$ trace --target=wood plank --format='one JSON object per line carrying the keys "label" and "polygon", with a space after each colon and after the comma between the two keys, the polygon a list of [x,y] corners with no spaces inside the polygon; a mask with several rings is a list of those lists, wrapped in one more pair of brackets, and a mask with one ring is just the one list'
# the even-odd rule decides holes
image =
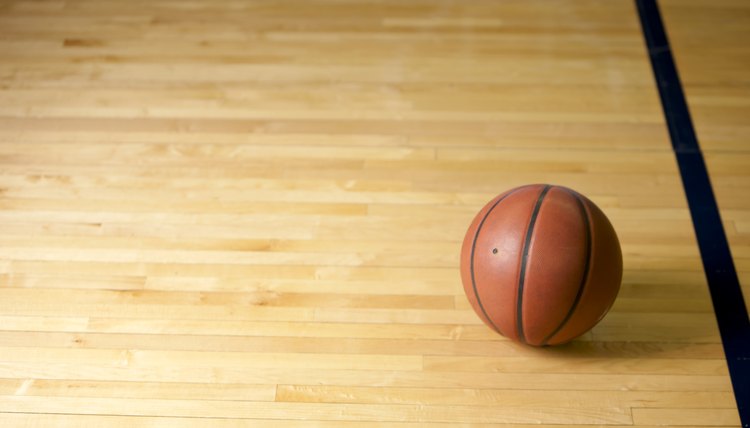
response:
{"label": "wood plank", "polygon": [[739,415],[736,409],[723,409],[725,410],[699,408],[679,410],[669,409],[657,409],[633,409],[633,418],[635,424],[669,425],[674,426],[693,425],[698,424],[702,426],[739,426],[740,422]]}
{"label": "wood plank", "polygon": [[76,398],[50,397],[12,397],[0,396],[0,408],[4,412],[12,411],[25,412],[43,410],[44,413],[106,415],[117,413],[136,416],[154,416],[157,408],[159,416],[206,418],[221,416],[233,418],[251,419],[324,420],[396,422],[493,423],[549,423],[553,421],[562,421],[575,424],[626,424],[632,421],[629,411],[620,409],[577,409],[555,408],[536,409],[520,408],[480,408],[469,406],[437,406],[303,403],[214,401],[206,402],[191,400],[164,400],[89,398],[82,400]]}
{"label": "wood plank", "polygon": [[276,385],[224,384],[219,385],[207,383],[175,383],[141,382],[136,383],[107,381],[24,379],[0,379],[0,395],[7,396],[32,396],[45,397],[49,396],[80,397],[159,399],[210,400],[241,401],[274,401],[276,393]]}
{"label": "wood plank", "polygon": [[[327,420],[323,421],[310,419],[304,420],[266,419],[194,418],[134,416],[70,415],[27,413],[0,413],[2,418],[15,426],[22,426],[41,427],[53,425],[64,428],[73,428],[93,426],[105,426],[117,428],[124,427],[151,427],[159,425],[181,428],[210,427],[222,428],[255,427],[331,427],[335,428],[344,427],[375,427],[382,426],[384,422],[376,421],[337,421]],[[388,425],[407,428],[418,427],[439,428],[444,427],[446,423],[436,422],[415,422],[389,421]],[[498,423],[461,423],[452,425],[462,427],[482,428],[497,427]],[[513,427],[524,428],[550,428],[560,426],[556,424],[520,424],[513,423]],[[573,428],[586,428],[592,425],[571,424],[566,426]],[[614,427],[624,427],[633,425],[608,425]]]}
{"label": "wood plank", "polygon": [[434,372],[409,371],[322,369],[311,370],[300,368],[246,368],[240,367],[218,368],[218,361],[212,366],[187,366],[174,369],[163,365],[142,366],[106,365],[99,363],[82,364],[78,363],[34,362],[9,362],[0,364],[0,377],[18,379],[28,378],[140,382],[236,383],[238,378],[249,384],[290,384],[342,386],[351,385],[391,387],[446,388],[459,388],[488,389],[492,388],[546,390],[592,390],[683,391],[687,392],[704,391],[731,392],[731,385],[726,375],[646,375],[588,374],[502,373],[440,372],[438,377]]}
{"label": "wood plank", "polygon": [[447,405],[463,404],[478,406],[492,406],[502,403],[507,406],[551,406],[562,403],[571,408],[584,408],[594,403],[606,403],[607,406],[641,408],[690,408],[702,405],[721,406],[730,409],[734,408],[732,393],[706,392],[682,392],[600,391],[557,391],[485,389],[448,389],[334,386],[321,386],[279,385],[276,401],[285,401],[357,403],[403,403],[416,404],[437,403]]}
{"label": "wood plank", "polygon": [[133,349],[49,348],[13,347],[0,349],[7,355],[3,360],[8,363],[39,364],[51,363],[65,365],[79,363],[83,365],[94,364],[103,369],[123,367],[146,370],[168,366],[173,370],[214,367],[220,360],[222,369],[254,370],[287,368],[293,370],[304,368],[315,370],[337,369],[346,370],[385,370],[418,371],[422,369],[422,356],[380,354],[376,355],[359,354],[309,353],[270,353],[211,351],[166,351]]}
{"label": "wood plank", "polygon": [[683,358],[716,359],[723,355],[721,345],[716,343],[644,342],[608,342],[585,340],[578,340],[565,346],[542,350],[521,346],[497,335],[491,340],[451,340],[350,338],[344,341],[339,338],[315,337],[279,337],[216,335],[206,336],[192,335],[64,333],[0,331],[0,343],[4,346],[71,347],[97,347],[117,349],[189,350],[204,351],[218,349],[241,352],[288,352],[315,353],[325,348],[328,352],[379,354],[386,352],[396,355],[444,355],[509,356],[525,356],[529,357],[552,356],[556,358],[591,358],[595,357],[612,358],[620,357]]}
{"label": "wood plank", "polygon": [[726,374],[727,370],[726,363],[723,359],[709,360],[688,359],[684,360],[676,359],[663,360],[653,359],[588,359],[584,358],[572,360],[546,359],[538,359],[531,366],[526,358],[500,358],[463,356],[459,357],[447,356],[424,356],[424,369],[430,371],[502,372],[519,373],[614,373],[622,374],[641,373],[699,374],[703,375]]}

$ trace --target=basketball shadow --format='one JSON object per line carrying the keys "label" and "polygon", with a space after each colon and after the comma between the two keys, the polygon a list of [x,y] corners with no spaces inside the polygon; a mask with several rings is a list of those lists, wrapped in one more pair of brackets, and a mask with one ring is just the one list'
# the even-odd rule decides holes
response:
{"label": "basketball shadow", "polygon": [[625,271],[620,292],[611,310],[592,330],[567,344],[537,348],[533,352],[544,356],[560,358],[724,358],[718,326],[702,272],[669,272]]}

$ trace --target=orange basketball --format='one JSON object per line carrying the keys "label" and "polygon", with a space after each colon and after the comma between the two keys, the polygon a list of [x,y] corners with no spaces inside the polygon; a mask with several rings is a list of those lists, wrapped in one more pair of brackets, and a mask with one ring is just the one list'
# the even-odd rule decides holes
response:
{"label": "orange basketball", "polygon": [[465,293],[474,310],[485,323],[499,333],[516,341],[537,346],[563,344],[585,333],[601,320],[613,304],[620,286],[622,274],[622,255],[617,236],[611,224],[602,211],[586,197],[568,188],[550,185],[529,185],[512,189],[497,196],[478,212],[465,235],[461,255],[461,274]]}

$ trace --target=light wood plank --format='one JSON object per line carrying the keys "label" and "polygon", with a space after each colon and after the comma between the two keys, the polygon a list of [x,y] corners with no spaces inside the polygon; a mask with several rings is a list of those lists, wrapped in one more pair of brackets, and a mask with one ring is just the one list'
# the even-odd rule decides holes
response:
{"label": "light wood plank", "polygon": [[235,402],[216,401],[204,402],[192,400],[164,400],[89,398],[82,400],[70,397],[15,397],[0,396],[0,409],[4,412],[14,411],[18,412],[41,411],[45,413],[107,415],[117,412],[137,416],[220,417],[255,419],[278,419],[297,420],[302,419],[395,422],[434,422],[451,423],[455,422],[478,423],[550,423],[554,421],[576,424],[626,424],[632,421],[629,410],[613,408],[591,409],[545,408],[515,408],[509,407],[479,408],[472,406],[435,406],[413,405],[297,403],[271,402]]}
{"label": "light wood plank", "polygon": [[515,389],[511,390],[493,389],[449,389],[360,387],[279,385],[276,400],[285,401],[360,403],[412,403],[416,404],[437,403],[448,405],[460,404],[493,406],[499,403],[509,406],[517,406],[544,407],[562,403],[567,407],[586,407],[594,403],[603,403],[607,406],[641,408],[656,408],[663,409],[679,407],[692,408],[709,403],[714,406],[733,409],[735,405],[732,393],[706,392],[688,392],[594,391],[547,391]]}
{"label": "light wood plank", "polygon": [[715,409],[694,408],[681,410],[667,409],[633,409],[633,418],[635,424],[669,425],[675,426],[692,425],[697,424],[703,426],[740,426],[740,420],[736,409],[715,410]]}

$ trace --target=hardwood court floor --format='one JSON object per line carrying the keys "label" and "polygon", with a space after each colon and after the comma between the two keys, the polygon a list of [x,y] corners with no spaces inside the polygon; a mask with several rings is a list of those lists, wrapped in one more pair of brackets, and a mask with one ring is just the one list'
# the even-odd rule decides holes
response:
{"label": "hardwood court floor", "polygon": [[750,66],[750,50],[747,43],[750,39],[750,6],[747,2],[723,0],[714,2],[701,0],[681,1],[668,0],[663,2],[664,18],[669,29],[673,47],[699,139],[705,155],[740,279],[746,303],[750,308],[750,192],[750,125],[750,88],[747,77]]}
{"label": "hardwood court floor", "polygon": [[[634,6],[631,1],[272,1],[0,1],[0,420],[3,426],[135,427],[560,425],[565,426],[739,426],[739,419],[691,223]],[[568,185],[591,197],[609,215],[622,241],[625,270],[621,293],[611,313],[592,332],[565,347],[538,350],[509,342],[483,326],[464,298],[457,266],[463,234],[476,211],[498,192],[533,181]],[[747,64],[747,45],[713,51],[708,46],[725,31],[746,34],[746,5],[722,3],[729,10],[694,1],[665,3],[664,12],[686,86],[739,267],[747,283],[748,233],[747,83],[738,66],[714,67],[691,55],[710,51],[721,64]],[[728,25],[697,25],[700,37],[688,27],[713,18]]]}

